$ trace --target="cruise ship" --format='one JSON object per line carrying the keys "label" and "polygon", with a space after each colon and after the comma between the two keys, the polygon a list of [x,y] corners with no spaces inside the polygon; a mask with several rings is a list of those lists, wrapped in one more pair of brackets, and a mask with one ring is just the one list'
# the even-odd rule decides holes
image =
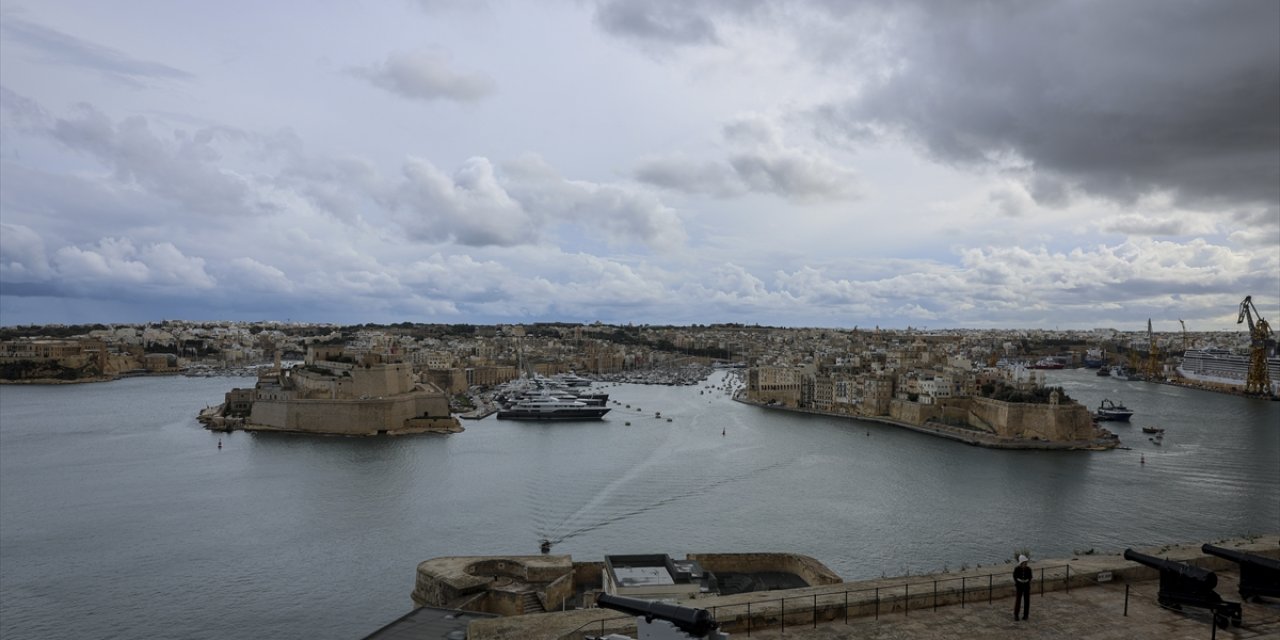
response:
{"label": "cruise ship", "polygon": [[[1190,380],[1231,385],[1242,385],[1246,383],[1250,362],[1249,355],[1237,354],[1222,348],[1188,349],[1184,354],[1182,363],[1177,368],[1178,374]],[[1267,359],[1267,367],[1273,388],[1280,382],[1280,357],[1273,355]]]}

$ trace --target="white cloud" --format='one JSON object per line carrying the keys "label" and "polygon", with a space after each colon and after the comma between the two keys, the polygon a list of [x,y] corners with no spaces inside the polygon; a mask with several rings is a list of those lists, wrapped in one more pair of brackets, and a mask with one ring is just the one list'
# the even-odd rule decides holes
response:
{"label": "white cloud", "polygon": [[421,159],[411,159],[405,163],[403,170],[405,181],[396,195],[396,203],[404,213],[398,218],[412,237],[431,242],[451,240],[470,246],[500,245],[507,246],[536,241],[535,222],[517,201],[513,200],[495,176],[492,164],[485,158],[470,158],[450,178],[428,161]]}
{"label": "white cloud", "polygon": [[494,91],[494,81],[487,76],[477,73],[462,73],[452,69],[448,58],[439,52],[427,51],[396,52],[389,55],[385,61],[377,65],[352,69],[351,73],[370,82],[380,88],[402,97],[426,101],[443,100],[470,102],[480,100]]}
{"label": "white cloud", "polygon": [[815,150],[784,143],[784,134],[779,124],[759,115],[739,117],[724,126],[722,132],[728,148],[722,162],[697,162],[680,155],[648,158],[640,162],[635,171],[637,179],[661,187],[693,194],[704,194],[722,198],[754,193],[770,194],[796,202],[807,203],[856,199],[859,195],[860,179],[856,171]]}
{"label": "white cloud", "polygon": [[0,282],[13,283],[40,282],[49,278],[51,272],[42,238],[33,230],[27,226],[0,223]]}

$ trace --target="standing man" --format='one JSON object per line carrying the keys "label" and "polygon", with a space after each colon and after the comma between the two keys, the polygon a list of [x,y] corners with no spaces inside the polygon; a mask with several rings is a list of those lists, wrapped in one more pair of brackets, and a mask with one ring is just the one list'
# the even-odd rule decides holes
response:
{"label": "standing man", "polygon": [[1021,610],[1021,620],[1027,620],[1029,613],[1031,583],[1033,574],[1028,565],[1028,558],[1024,555],[1019,555],[1018,559],[1019,563],[1013,572],[1015,587],[1015,595],[1014,618],[1016,622],[1019,618],[1019,611]]}

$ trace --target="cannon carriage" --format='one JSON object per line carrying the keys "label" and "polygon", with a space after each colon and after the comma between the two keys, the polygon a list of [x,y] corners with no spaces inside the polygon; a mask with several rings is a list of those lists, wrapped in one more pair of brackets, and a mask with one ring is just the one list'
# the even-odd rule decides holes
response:
{"label": "cannon carriage", "polygon": [[1209,609],[1212,613],[1214,621],[1220,628],[1226,628],[1229,624],[1242,625],[1242,604],[1223,600],[1215,590],[1218,580],[1215,572],[1181,562],[1172,561],[1126,549],[1123,554],[1123,558],[1159,570],[1160,584],[1157,601],[1162,606],[1178,610],[1185,606]]}
{"label": "cannon carriage", "polygon": [[694,638],[712,640],[726,640],[728,635],[718,631],[719,625],[710,612],[705,609],[688,607],[668,603],[602,593],[597,597],[597,605],[603,607],[637,616],[637,625],[640,639]]}
{"label": "cannon carriage", "polygon": [[1220,547],[1207,543],[1202,545],[1201,550],[1205,553],[1229,560],[1238,564],[1240,569],[1239,591],[1241,598],[1247,601],[1261,597],[1280,598],[1280,560],[1268,557]]}

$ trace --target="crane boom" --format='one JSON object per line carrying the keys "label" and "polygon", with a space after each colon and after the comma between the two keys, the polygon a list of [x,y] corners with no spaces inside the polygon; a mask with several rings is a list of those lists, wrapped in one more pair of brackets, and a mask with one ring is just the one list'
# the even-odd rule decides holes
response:
{"label": "crane boom", "polygon": [[1267,367],[1267,353],[1271,338],[1272,331],[1268,323],[1257,311],[1256,306],[1252,303],[1251,296],[1246,296],[1241,303],[1237,324],[1247,323],[1250,336],[1250,363],[1246,381],[1246,392],[1252,394],[1271,395],[1271,384],[1270,377]]}

